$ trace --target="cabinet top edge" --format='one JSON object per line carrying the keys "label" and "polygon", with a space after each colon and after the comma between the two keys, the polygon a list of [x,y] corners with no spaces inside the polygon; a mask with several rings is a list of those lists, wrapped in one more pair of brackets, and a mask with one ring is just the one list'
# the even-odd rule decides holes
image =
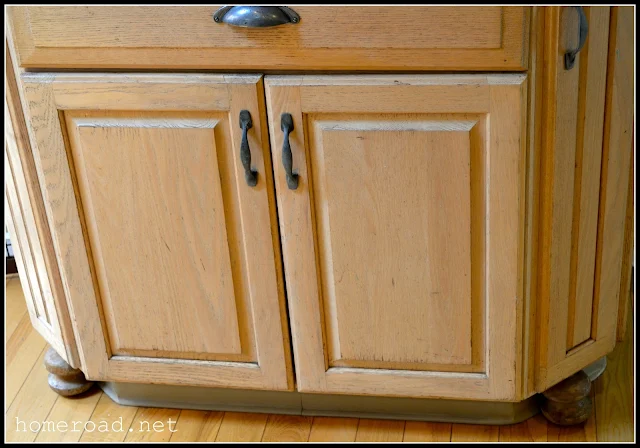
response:
{"label": "cabinet top edge", "polygon": [[24,72],[20,75],[23,82],[36,82],[40,83],[55,82],[92,83],[98,82],[103,83],[171,83],[187,84],[189,83],[198,84],[206,83],[219,84],[257,84],[263,76],[260,74],[224,74],[190,73],[177,74],[165,73],[149,73],[145,74],[131,73],[101,73],[97,72],[87,73],[31,72]]}
{"label": "cabinet top edge", "polygon": [[264,77],[266,86],[311,86],[334,85],[459,85],[503,85],[507,84],[518,85],[522,84],[528,76],[523,73],[496,74],[443,74],[397,75],[392,74],[378,75],[361,74],[355,75],[268,75]]}

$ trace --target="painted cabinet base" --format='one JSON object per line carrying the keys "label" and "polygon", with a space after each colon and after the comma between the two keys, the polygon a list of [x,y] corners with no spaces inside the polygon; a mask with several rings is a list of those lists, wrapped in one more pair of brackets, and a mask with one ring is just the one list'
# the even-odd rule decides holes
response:
{"label": "painted cabinet base", "polygon": [[[536,415],[544,404],[544,396],[536,395],[518,403],[455,400],[380,397],[364,396],[311,394],[292,392],[229,389],[113,382],[97,383],[112,400],[120,405],[133,406],[266,413],[315,416],[331,416],[389,419],[498,425],[515,424]],[[592,383],[606,368],[606,358],[602,358],[579,372]]]}
{"label": "painted cabinet base", "polygon": [[465,423],[490,424],[496,425],[518,423],[538,413],[539,408],[537,396],[518,403],[379,397],[361,396],[307,394],[296,392],[284,392],[157,385],[105,382],[99,384],[107,395],[115,402],[122,405],[245,412],[253,412],[316,416],[332,416]]}
{"label": "painted cabinet base", "polygon": [[65,396],[72,396],[80,394],[91,388],[94,382],[86,380],[83,372],[70,366],[51,346],[45,354],[44,361],[45,367],[49,373],[48,378],[48,383],[51,389],[60,395]]}

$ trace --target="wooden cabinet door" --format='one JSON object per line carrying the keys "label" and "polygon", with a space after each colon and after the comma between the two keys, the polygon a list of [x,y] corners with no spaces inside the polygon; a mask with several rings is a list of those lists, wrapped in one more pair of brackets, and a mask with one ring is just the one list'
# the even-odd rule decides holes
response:
{"label": "wooden cabinet door", "polygon": [[[522,309],[521,282],[518,274],[522,256],[522,216],[520,211],[523,189],[525,75],[332,76],[266,76],[266,88],[272,153],[298,389],[302,392],[508,400],[517,397]],[[294,129],[287,134],[298,188],[290,188],[282,161],[284,135],[281,115],[290,114]]]}
{"label": "wooden cabinet door", "polygon": [[[193,75],[47,74],[23,74],[24,86],[35,156],[63,282],[78,339],[79,356],[88,379],[119,381],[286,390],[292,387],[283,295],[278,279],[279,259],[261,76]],[[249,112],[253,123],[247,134],[252,170],[257,171],[257,186],[248,185],[240,155],[243,133],[238,120],[242,109]]]}
{"label": "wooden cabinet door", "polygon": [[10,233],[21,285],[32,325],[55,350],[72,366],[79,367],[79,362],[74,335],[71,325],[66,300],[60,279],[55,255],[51,243],[51,239],[30,145],[29,138],[9,49],[6,46],[5,97],[5,196],[6,224]]}
{"label": "wooden cabinet door", "polygon": [[632,148],[633,108],[633,12],[630,8],[586,7],[584,11],[588,24],[588,37],[572,69],[565,69],[564,52],[577,46],[579,16],[575,7],[544,7],[544,42],[541,125],[543,138],[541,148],[540,234],[536,379],[536,390],[543,391],[610,352],[615,344],[623,255],[625,219]]}

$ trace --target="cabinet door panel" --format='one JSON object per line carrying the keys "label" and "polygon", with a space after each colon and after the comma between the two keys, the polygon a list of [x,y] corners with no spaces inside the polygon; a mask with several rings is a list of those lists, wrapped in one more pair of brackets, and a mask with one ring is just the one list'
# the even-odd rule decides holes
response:
{"label": "cabinet door panel", "polygon": [[[273,222],[275,211],[272,205],[268,153],[263,145],[266,133],[260,76],[136,75],[64,75],[28,74],[23,76],[36,143],[36,157],[45,187],[56,249],[61,262],[61,270],[79,333],[81,362],[89,379],[272,389],[291,388],[282,294],[279,288]],[[251,113],[253,124],[247,135],[254,169],[259,173],[256,187],[247,185],[239,155],[242,134],[237,117],[244,108]]]}
{"label": "cabinet door panel", "polygon": [[566,48],[574,48],[577,37],[578,14],[573,7],[549,7],[544,10],[545,65],[543,81],[542,128],[544,139],[541,154],[541,178],[544,182],[540,197],[541,215],[538,321],[538,335],[536,390],[543,391],[611,351],[614,347],[623,252],[624,227],[632,144],[633,108],[628,95],[633,91],[632,46],[628,45],[633,28],[633,20],[623,8],[587,7],[585,13],[589,26],[588,38],[572,70],[565,70],[563,56]]}
{"label": "cabinet door panel", "polygon": [[309,138],[309,154],[321,276],[330,366],[353,366],[379,368],[403,365],[411,369],[421,369],[422,364],[464,365],[472,364],[471,310],[480,295],[471,293],[471,233],[475,230],[481,240],[482,229],[471,225],[471,191],[470,185],[471,153],[480,157],[484,151],[481,143],[470,138],[483,123],[468,117],[356,115],[329,115],[309,114],[307,118]]}
{"label": "cabinet door panel", "polygon": [[[246,309],[237,310],[230,252],[238,258],[239,248],[230,249],[226,226],[234,230],[229,208],[234,205],[228,187],[224,199],[221,177],[229,181],[229,164],[218,164],[219,155],[224,161],[225,148],[232,147],[225,117],[206,114],[189,117],[183,112],[178,118],[160,115],[150,117],[147,113],[65,113],[81,198],[88,223],[87,230],[94,257],[96,272],[101,291],[112,355],[141,355],[155,357],[255,361],[250,333],[253,329]],[[240,340],[240,327],[244,334],[244,345]],[[241,273],[235,270],[236,284]],[[243,260],[234,259],[237,268]]]}
{"label": "cabinet door panel", "polygon": [[31,322],[33,326],[43,337],[71,366],[78,367],[79,363],[75,339],[71,325],[66,301],[51,240],[38,179],[35,167],[14,70],[8,47],[6,47],[6,86],[5,109],[5,209],[7,214],[6,223],[11,236],[17,266]]}
{"label": "cabinet door panel", "polygon": [[[524,75],[502,76],[376,76],[266,77],[267,92],[274,166],[298,385],[301,392],[316,392],[486,399],[515,399],[519,343],[516,328],[522,305],[517,268],[521,254],[519,200],[523,183],[519,172],[522,150]],[[279,158],[284,143],[279,119],[284,112],[293,115],[294,129],[289,138],[299,188],[289,190]]]}

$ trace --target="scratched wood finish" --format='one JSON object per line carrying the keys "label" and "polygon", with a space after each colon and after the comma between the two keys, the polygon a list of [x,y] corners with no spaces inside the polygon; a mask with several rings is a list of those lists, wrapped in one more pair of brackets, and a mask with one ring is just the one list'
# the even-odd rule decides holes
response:
{"label": "scratched wood finish", "polygon": [[[24,74],[23,78],[35,146],[36,165],[42,182],[56,250],[78,337],[83,370],[89,379],[274,389],[289,389],[292,385],[284,309],[276,256],[272,193],[264,111],[260,94],[260,76],[202,75],[85,75]],[[238,154],[241,135],[237,117],[243,108],[251,111],[254,128],[248,133],[253,165],[260,174],[255,188],[247,187]]]}
{"label": "scratched wood finish", "polygon": [[542,105],[542,129],[545,144],[541,163],[540,238],[537,328],[536,391],[543,391],[614,349],[615,338],[630,157],[632,118],[633,109],[627,94],[634,88],[631,81],[633,70],[629,63],[632,52],[628,46],[630,33],[627,22],[618,20],[625,14],[617,8],[597,7],[587,8],[590,30],[588,42],[572,70],[564,70],[563,49],[573,46],[570,37],[577,35],[576,17],[572,16],[572,8],[549,7],[545,9],[544,101]]}
{"label": "scratched wood finish", "polygon": [[529,8],[524,7],[430,7],[328,6],[324,7],[294,6],[301,18],[300,23],[270,28],[250,29],[215,23],[211,15],[222,5],[161,7],[121,6],[52,7],[40,6],[10,7],[11,27],[21,67],[72,68],[118,68],[266,70],[524,70],[526,65]]}
{"label": "scratched wood finish", "polygon": [[6,64],[5,79],[6,93],[4,106],[5,124],[5,169],[7,210],[8,214],[7,224],[14,239],[14,249],[18,269],[21,274],[20,279],[23,284],[31,321],[34,327],[67,362],[74,366],[79,366],[79,361],[65,297],[47,223],[44,206],[30,145],[27,126],[22,109],[19,87],[16,81],[14,68],[10,55],[10,49],[6,45]]}
{"label": "scratched wood finish", "polygon": [[[298,189],[289,191],[281,163],[274,163],[281,232],[299,391],[326,392],[411,396],[517,399],[515,380],[521,341],[516,337],[516,320],[523,307],[518,295],[521,218],[517,204],[525,183],[521,175],[525,90],[522,75],[467,76],[267,76],[266,81],[269,116],[292,113],[295,128],[290,137],[294,168],[301,177]],[[279,160],[284,137],[277,118],[270,120],[273,161]]]}
{"label": "scratched wood finish", "polygon": [[[482,314],[481,295],[477,289],[472,292],[473,274],[471,269],[472,259],[481,260],[481,252],[472,255],[472,234],[481,242],[483,233],[480,220],[472,221],[472,212],[482,210],[482,196],[474,190],[483,186],[481,156],[487,151],[478,132],[486,123],[476,117],[413,116],[312,114],[306,116],[317,238],[329,366],[429,370],[427,364],[467,366],[472,365],[472,327],[476,331],[473,344],[480,344],[484,326],[480,318],[472,322],[472,309],[479,318]],[[442,202],[445,193],[456,200]],[[471,173],[478,173],[472,182]]]}

